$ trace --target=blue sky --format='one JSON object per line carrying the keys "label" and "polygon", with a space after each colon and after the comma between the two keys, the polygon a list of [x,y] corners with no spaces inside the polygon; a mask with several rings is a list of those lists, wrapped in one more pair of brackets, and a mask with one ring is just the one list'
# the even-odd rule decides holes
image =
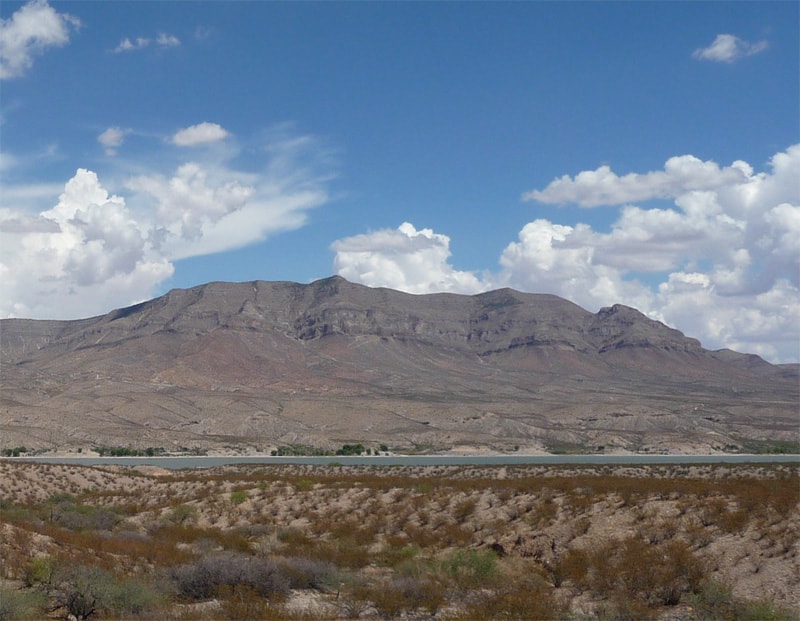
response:
{"label": "blue sky", "polygon": [[614,303],[626,303],[701,340],[705,346],[757,353],[775,362],[798,361],[800,210],[800,49],[797,2],[524,2],[500,3],[38,2],[0,4],[0,316],[81,318],[207,281],[286,280],[305,282],[338,273],[353,281],[419,293],[442,291],[473,293],[503,286],[562,295],[593,311]]}

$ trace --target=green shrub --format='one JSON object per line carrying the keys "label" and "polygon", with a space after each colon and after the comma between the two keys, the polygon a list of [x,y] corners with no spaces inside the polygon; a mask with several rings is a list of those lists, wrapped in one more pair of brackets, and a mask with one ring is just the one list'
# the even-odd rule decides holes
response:
{"label": "green shrub", "polygon": [[44,590],[48,590],[52,584],[57,572],[58,565],[57,560],[49,556],[42,556],[32,559],[26,568],[23,574],[23,582],[28,587],[35,587]]}
{"label": "green shrub", "polygon": [[689,599],[696,619],[701,620],[712,619],[716,621],[793,621],[800,617],[797,612],[776,605],[768,600],[743,601],[734,597],[730,586],[714,581],[708,581]]}
{"label": "green shrub", "polygon": [[444,575],[454,588],[460,590],[468,590],[488,587],[497,575],[497,557],[494,552],[471,549],[462,549],[455,552],[442,562],[441,569]]}
{"label": "green shrub", "polygon": [[314,482],[308,479],[300,479],[295,482],[295,486],[298,491],[311,491],[314,487]]}
{"label": "green shrub", "polygon": [[45,617],[46,596],[42,591],[19,591],[6,588],[0,588],[0,621],[30,621],[41,619]]}
{"label": "green shrub", "polygon": [[736,603],[730,586],[714,581],[707,581],[701,587],[689,600],[697,617],[704,619],[713,619],[717,621],[733,621],[736,617]]}
{"label": "green shrub", "polygon": [[180,525],[193,522],[197,519],[197,509],[193,506],[184,504],[180,504],[173,507],[167,515],[165,519],[168,523],[176,524]]}
{"label": "green shrub", "polygon": [[110,609],[116,585],[116,579],[107,571],[95,566],[87,565],[69,566],[59,565],[49,593],[57,608],[61,608],[78,621],[84,621],[97,614],[104,609]]}
{"label": "green shrub", "polygon": [[140,618],[144,618],[161,605],[164,599],[163,594],[146,581],[138,578],[126,578],[118,581],[115,585],[111,585],[108,597],[105,603],[108,610],[118,615],[132,615]]}
{"label": "green shrub", "polygon": [[233,505],[238,505],[243,503],[248,499],[246,492],[241,490],[237,490],[230,493],[230,500]]}

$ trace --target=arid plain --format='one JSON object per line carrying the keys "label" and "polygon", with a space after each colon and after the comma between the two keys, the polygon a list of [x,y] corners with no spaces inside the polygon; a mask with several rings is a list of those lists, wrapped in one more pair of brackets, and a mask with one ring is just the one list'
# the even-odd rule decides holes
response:
{"label": "arid plain", "polygon": [[738,465],[441,467],[247,466],[171,471],[151,467],[85,466],[34,463],[11,459],[0,461],[2,592],[0,611],[8,618],[65,617],[68,613],[101,619],[671,619],[794,619],[800,609],[800,567],[798,557],[800,489],[797,464]]}

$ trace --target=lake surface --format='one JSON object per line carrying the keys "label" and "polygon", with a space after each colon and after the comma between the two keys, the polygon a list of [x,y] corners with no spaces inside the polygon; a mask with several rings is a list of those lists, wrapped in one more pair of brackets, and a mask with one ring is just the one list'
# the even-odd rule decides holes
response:
{"label": "lake surface", "polygon": [[733,464],[752,463],[800,463],[800,455],[741,455],[539,455],[535,456],[503,455],[459,456],[455,455],[395,456],[373,456],[367,457],[345,456],[305,457],[240,456],[214,457],[193,456],[169,457],[29,457],[7,458],[11,460],[83,465],[124,465],[128,466],[151,465],[169,469],[208,468],[236,464],[290,464],[380,466],[494,466],[521,465],[636,465],[729,463]]}

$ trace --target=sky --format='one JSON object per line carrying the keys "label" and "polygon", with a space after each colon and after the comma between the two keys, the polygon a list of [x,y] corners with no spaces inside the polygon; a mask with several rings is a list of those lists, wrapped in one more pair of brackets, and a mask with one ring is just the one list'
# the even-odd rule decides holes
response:
{"label": "sky", "polygon": [[756,353],[775,364],[800,360],[800,2],[163,2],[2,1],[0,15],[0,316],[59,320],[89,317],[207,281],[310,281],[336,274],[356,282],[420,294],[436,292],[471,294],[503,287],[562,296],[593,312],[620,302],[699,339],[705,348]]}

